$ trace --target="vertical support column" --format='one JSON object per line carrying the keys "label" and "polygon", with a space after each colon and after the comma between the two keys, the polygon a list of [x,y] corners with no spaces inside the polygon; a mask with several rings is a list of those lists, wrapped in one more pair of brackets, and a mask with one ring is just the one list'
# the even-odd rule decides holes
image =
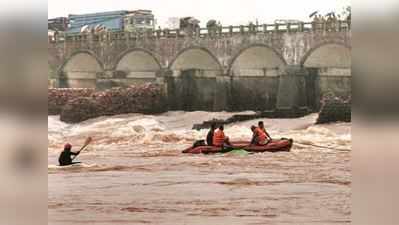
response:
{"label": "vertical support column", "polygon": [[304,24],[305,23],[301,22],[299,24],[299,32],[303,32],[304,30]]}
{"label": "vertical support column", "polygon": [[161,30],[156,30],[156,36],[158,40],[161,36]]}
{"label": "vertical support column", "polygon": [[279,24],[276,23],[275,26],[275,31],[279,31]]}
{"label": "vertical support column", "polygon": [[307,102],[305,76],[307,75],[307,71],[299,65],[298,66],[287,66],[280,71],[280,75],[278,91],[276,108],[279,109],[288,110],[300,107],[306,106]]}
{"label": "vertical support column", "polygon": [[221,37],[222,35],[222,27],[220,26],[217,27],[218,32],[218,36]]}
{"label": "vertical support column", "polygon": [[222,74],[224,75],[216,76],[216,90],[218,90],[214,96],[214,100],[213,111],[226,111],[230,110],[229,101],[230,94],[231,88],[231,80],[229,75],[227,74]]}

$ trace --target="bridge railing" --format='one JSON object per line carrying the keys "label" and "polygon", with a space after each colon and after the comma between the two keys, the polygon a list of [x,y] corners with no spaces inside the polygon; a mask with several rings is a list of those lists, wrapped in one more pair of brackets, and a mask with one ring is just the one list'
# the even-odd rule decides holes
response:
{"label": "bridge railing", "polygon": [[170,38],[193,37],[219,37],[232,36],[238,34],[258,34],[262,33],[266,34],[278,32],[330,32],[349,31],[351,27],[350,21],[344,20],[333,22],[324,22],[320,23],[312,22],[301,23],[273,24],[249,25],[231,26],[216,26],[207,28],[187,29],[173,29],[151,30],[143,32],[112,32],[90,33],[86,33],[58,35],[49,38],[49,42],[70,42],[75,41],[79,42],[109,40],[123,40],[153,38]]}

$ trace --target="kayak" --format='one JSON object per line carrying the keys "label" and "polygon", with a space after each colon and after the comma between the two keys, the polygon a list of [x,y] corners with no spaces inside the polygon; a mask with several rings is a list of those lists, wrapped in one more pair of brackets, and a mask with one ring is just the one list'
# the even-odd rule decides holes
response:
{"label": "kayak", "polygon": [[[293,139],[289,139],[283,138],[279,140],[278,139],[270,141],[267,145],[251,145],[250,142],[241,141],[237,142],[231,142],[232,147],[235,149],[242,149],[249,152],[289,152],[293,144]],[[222,152],[222,151],[221,147],[211,146],[199,146],[195,147],[190,147],[182,151],[182,153],[201,154],[209,154]]]}
{"label": "kayak", "polygon": [[97,164],[89,164],[78,162],[73,164],[61,166],[59,165],[48,165],[48,170],[71,170],[85,168],[93,168],[97,167]]}

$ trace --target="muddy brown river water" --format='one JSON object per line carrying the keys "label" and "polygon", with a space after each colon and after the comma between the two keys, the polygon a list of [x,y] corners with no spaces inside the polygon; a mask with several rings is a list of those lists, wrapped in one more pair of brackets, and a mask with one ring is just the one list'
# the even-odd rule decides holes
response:
{"label": "muddy brown river water", "polygon": [[[250,225],[277,224],[313,225],[340,224],[349,224],[351,216],[351,172],[350,167],[351,123],[339,123],[327,125],[312,125],[318,116],[314,114],[298,119],[263,119],[273,138],[288,137],[296,141],[290,153],[263,153],[247,155],[228,154],[218,155],[197,155],[181,154],[182,150],[191,145],[194,140],[204,138],[208,130],[195,131],[191,130],[192,124],[214,118],[226,118],[232,114],[223,112],[214,113],[206,112],[169,112],[161,115],[153,116],[134,114],[100,118],[73,125],[62,123],[57,116],[48,116],[48,224],[55,225],[108,224],[163,224],[167,225],[190,224],[246,224]],[[57,157],[65,142],[70,142],[77,149],[87,136],[92,136],[94,141],[78,158],[82,165],[63,168],[57,167]],[[225,132],[232,140],[247,140],[251,137],[250,125],[256,124],[258,120],[237,123],[226,126]]]}

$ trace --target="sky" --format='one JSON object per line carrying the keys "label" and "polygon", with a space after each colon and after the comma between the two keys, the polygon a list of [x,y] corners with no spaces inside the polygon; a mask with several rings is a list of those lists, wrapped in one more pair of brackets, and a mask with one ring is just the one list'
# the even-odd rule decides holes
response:
{"label": "sky", "polygon": [[305,21],[309,21],[309,14],[317,10],[324,14],[333,11],[341,12],[343,7],[350,4],[350,0],[199,0],[195,1],[191,0],[67,0],[63,1],[55,0],[48,0],[48,18],[63,16],[68,16],[68,14],[78,14],[119,10],[125,10],[148,9],[152,10],[159,26],[164,27],[167,23],[168,18],[173,17],[180,17],[193,16],[201,21],[201,27],[205,26],[206,22],[211,19],[219,20],[224,26],[233,25],[248,24],[248,22],[258,20],[260,24],[267,23],[272,23],[277,19],[292,19]]}

